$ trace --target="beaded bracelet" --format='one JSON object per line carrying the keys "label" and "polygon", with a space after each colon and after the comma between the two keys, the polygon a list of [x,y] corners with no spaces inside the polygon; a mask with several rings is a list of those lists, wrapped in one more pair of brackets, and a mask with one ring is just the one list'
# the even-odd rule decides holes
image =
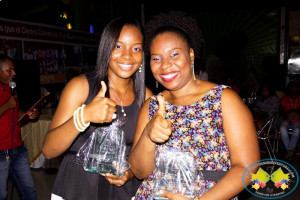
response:
{"label": "beaded bracelet", "polygon": [[[90,122],[86,123],[84,122],[83,113],[83,109],[85,106],[85,104],[81,105],[83,106],[77,108],[74,112],[73,117],[73,121],[76,129],[80,132],[86,131],[85,130],[90,124]],[[80,117],[79,115],[80,112]]]}
{"label": "beaded bracelet", "polygon": [[79,128],[79,129],[84,130],[87,128],[81,124],[83,123],[81,123],[79,114],[81,111],[81,107],[79,107],[76,111],[76,121]]}
{"label": "beaded bracelet", "polygon": [[85,105],[84,103],[81,107],[81,112],[80,113],[82,125],[85,127],[88,127],[90,124],[90,122],[86,123],[84,122],[83,111],[83,110],[85,106]]}
{"label": "beaded bracelet", "polygon": [[74,112],[73,117],[73,122],[75,126],[75,128],[80,132],[84,132],[82,131],[86,130],[79,127],[77,121],[78,114],[78,110],[77,108]]}

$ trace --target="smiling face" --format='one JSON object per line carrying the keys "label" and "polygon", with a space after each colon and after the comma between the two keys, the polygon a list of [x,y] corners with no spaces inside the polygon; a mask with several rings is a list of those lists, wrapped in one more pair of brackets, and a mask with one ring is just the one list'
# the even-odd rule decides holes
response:
{"label": "smiling face", "polygon": [[9,85],[9,81],[10,83],[16,74],[14,70],[15,68],[15,67],[12,61],[6,59],[6,60],[2,65],[1,67],[0,65],[0,83],[7,85]]}
{"label": "smiling face", "polygon": [[123,78],[128,78],[132,76],[136,72],[140,66],[142,62],[143,56],[143,36],[138,28],[134,26],[130,25],[125,25],[122,30],[118,39],[115,47],[112,53],[109,65],[108,73],[110,77],[117,76]]}
{"label": "smiling face", "polygon": [[150,61],[151,70],[156,80],[166,88],[170,90],[177,90],[185,87],[189,82],[193,81],[193,74],[191,66],[194,59],[194,53],[192,49],[189,49],[185,41],[174,33],[170,32],[165,32],[165,33],[157,35],[153,40],[150,47],[151,60]]}

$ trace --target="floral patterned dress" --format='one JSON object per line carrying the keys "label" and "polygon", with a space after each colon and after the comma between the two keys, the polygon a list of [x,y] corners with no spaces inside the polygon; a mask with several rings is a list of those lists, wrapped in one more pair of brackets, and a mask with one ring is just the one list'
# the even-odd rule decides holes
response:
{"label": "floral patterned dress", "polygon": [[[179,149],[190,152],[194,155],[197,170],[224,171],[228,171],[231,167],[229,152],[223,128],[221,104],[221,96],[224,88],[231,88],[224,85],[218,85],[213,88],[202,98],[193,104],[185,106],[178,106],[170,104],[169,102],[165,101],[166,109],[166,118],[172,120],[172,133],[168,141],[161,145],[156,145],[156,156],[159,151],[164,148]],[[154,174],[152,173],[140,186],[135,196],[135,199],[149,200],[152,199],[151,195],[151,191],[153,187],[153,182]],[[152,96],[150,100],[149,111],[150,120],[156,113],[158,108],[157,96]],[[204,184],[207,189],[211,188],[218,182],[205,180],[198,183],[199,184]],[[197,195],[201,196],[200,191],[197,191]],[[158,95],[162,95],[160,92]]]}

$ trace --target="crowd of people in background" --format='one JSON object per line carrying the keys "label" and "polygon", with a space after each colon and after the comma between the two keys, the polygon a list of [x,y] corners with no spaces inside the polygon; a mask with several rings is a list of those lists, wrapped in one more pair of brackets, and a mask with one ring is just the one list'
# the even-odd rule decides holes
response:
{"label": "crowd of people in background", "polygon": [[[244,45],[241,39],[243,36],[241,32],[235,31],[225,37],[220,38],[215,53],[208,56],[205,63],[201,68],[208,76],[208,80],[213,82],[230,86],[244,101],[252,112],[257,130],[259,131],[273,115],[277,115],[273,124],[272,132],[278,131],[285,147],[284,151],[286,152],[284,158],[289,160],[294,159],[299,151],[299,126],[298,124],[300,105],[297,100],[299,93],[299,81],[296,76],[288,75],[287,65],[283,64],[278,64],[278,58],[275,56],[266,56],[262,59],[261,66],[261,77],[257,78],[252,70],[243,71],[242,58],[240,53]],[[227,48],[231,46],[232,48]]]}

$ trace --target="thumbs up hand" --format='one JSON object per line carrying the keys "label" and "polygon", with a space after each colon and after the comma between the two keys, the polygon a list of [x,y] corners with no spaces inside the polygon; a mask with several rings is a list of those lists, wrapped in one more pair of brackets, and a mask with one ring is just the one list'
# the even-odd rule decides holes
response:
{"label": "thumbs up hand", "polygon": [[98,123],[107,123],[112,121],[113,119],[112,118],[113,114],[117,111],[117,107],[116,109],[117,104],[112,100],[104,96],[107,90],[107,87],[104,81],[101,81],[101,86],[102,86],[100,90],[93,100],[84,108],[84,117],[85,123],[89,122]]}
{"label": "thumbs up hand", "polygon": [[163,97],[161,96],[159,96],[157,97],[158,101],[158,109],[157,113],[153,117],[148,123],[146,127],[146,130],[151,141],[155,143],[162,143],[168,140],[172,132],[171,122],[169,119],[165,119],[165,113],[166,115],[165,106],[165,102]]}

